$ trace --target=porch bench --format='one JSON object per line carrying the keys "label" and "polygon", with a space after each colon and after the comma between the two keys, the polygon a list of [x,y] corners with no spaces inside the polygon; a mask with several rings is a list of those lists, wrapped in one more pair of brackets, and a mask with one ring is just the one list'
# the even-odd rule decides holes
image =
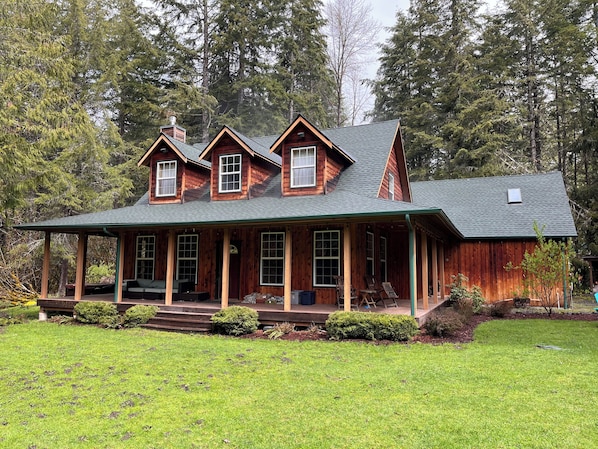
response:
{"label": "porch bench", "polygon": [[[166,291],[166,280],[131,279],[123,281],[123,297],[131,299],[164,299]],[[173,280],[173,295],[177,295],[184,292],[194,291],[195,284],[187,279]]]}

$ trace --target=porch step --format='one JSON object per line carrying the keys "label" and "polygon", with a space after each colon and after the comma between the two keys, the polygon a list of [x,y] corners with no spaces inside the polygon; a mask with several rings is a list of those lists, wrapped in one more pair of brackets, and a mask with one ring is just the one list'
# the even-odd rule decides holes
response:
{"label": "porch step", "polygon": [[213,313],[184,312],[180,311],[164,310],[160,310],[155,317],[150,320],[147,324],[143,325],[144,328],[178,331],[195,332],[209,332],[212,328],[211,318]]}

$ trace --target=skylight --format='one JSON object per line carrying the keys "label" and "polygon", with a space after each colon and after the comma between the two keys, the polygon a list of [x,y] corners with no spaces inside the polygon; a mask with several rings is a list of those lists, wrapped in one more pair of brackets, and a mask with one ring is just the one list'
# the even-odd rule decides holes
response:
{"label": "skylight", "polygon": [[508,189],[508,204],[511,204],[522,203],[522,199],[521,190],[520,188],[510,188],[512,189]]}

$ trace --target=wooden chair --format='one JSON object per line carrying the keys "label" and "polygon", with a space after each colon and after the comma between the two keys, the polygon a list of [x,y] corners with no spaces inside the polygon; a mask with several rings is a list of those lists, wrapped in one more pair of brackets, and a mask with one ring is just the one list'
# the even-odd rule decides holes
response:
{"label": "wooden chair", "polygon": [[382,287],[385,293],[382,301],[385,307],[398,307],[398,303],[395,301],[399,298],[394,290],[390,282],[383,282]]}
{"label": "wooden chair", "polygon": [[[368,289],[361,292],[366,292],[367,297],[372,300],[374,308],[378,304],[376,303],[383,302],[384,298],[382,296],[382,292],[384,291],[376,281],[373,275],[366,275],[365,277],[367,288]],[[372,305],[369,301],[367,305]]]}
{"label": "wooden chair", "polygon": [[[334,276],[336,283],[336,291],[337,305],[339,309],[344,309],[344,303],[345,299],[344,294],[344,280],[343,276]],[[357,305],[358,297],[356,294],[355,290],[351,285],[351,291],[350,300],[351,308],[358,309],[358,303]]]}

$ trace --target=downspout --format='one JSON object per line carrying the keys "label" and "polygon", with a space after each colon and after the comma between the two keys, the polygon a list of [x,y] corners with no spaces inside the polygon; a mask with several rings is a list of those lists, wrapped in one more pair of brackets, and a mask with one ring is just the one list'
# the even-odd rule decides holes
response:
{"label": "downspout", "polygon": [[409,278],[410,292],[411,314],[412,317],[415,317],[416,305],[416,278],[415,280],[416,274],[414,268],[415,251],[414,238],[414,231],[410,219],[410,215],[406,213],[405,218],[409,233],[408,232],[409,248]]}
{"label": "downspout", "polygon": [[118,293],[121,288],[119,284],[120,260],[120,255],[122,250],[121,245],[121,237],[108,231],[105,226],[103,229],[104,234],[110,237],[116,238],[117,240],[116,252],[115,275],[115,282],[113,302],[118,303]]}

